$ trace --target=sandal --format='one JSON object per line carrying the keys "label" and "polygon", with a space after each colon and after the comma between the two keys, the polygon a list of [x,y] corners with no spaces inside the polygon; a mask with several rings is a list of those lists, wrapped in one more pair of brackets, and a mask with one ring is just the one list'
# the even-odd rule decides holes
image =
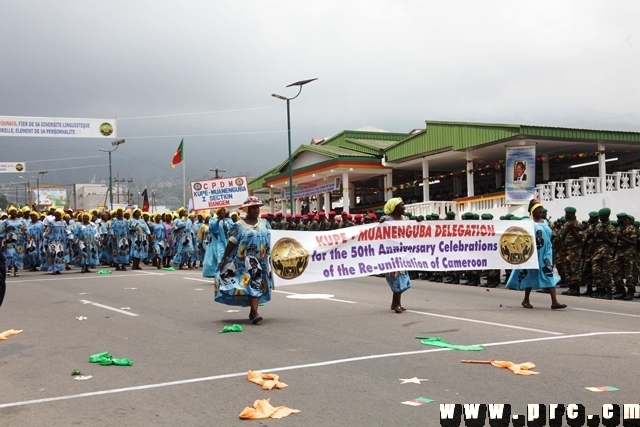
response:
{"label": "sandal", "polygon": [[252,318],[250,317],[251,322],[255,325],[259,322],[263,320],[262,316],[258,315]]}
{"label": "sandal", "polygon": [[529,303],[525,303],[523,302],[521,303],[522,307],[529,309],[533,309],[533,306]]}
{"label": "sandal", "polygon": [[551,309],[553,310],[557,310],[566,308],[568,306],[565,304],[559,304],[561,305],[553,306],[552,304]]}

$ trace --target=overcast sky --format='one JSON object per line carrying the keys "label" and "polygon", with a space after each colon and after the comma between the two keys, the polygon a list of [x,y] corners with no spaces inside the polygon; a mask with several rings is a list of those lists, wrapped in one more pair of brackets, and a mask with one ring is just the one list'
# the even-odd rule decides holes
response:
{"label": "overcast sky", "polygon": [[[291,104],[293,149],[310,140],[369,125],[397,133],[424,127],[425,120],[470,121],[640,131],[640,2],[635,0],[514,1],[294,0],[220,1],[110,0],[2,0],[1,10],[0,116],[95,118],[118,118],[118,137],[127,140],[113,155],[113,170],[144,185],[160,180],[181,179],[181,168],[170,169],[171,157],[184,136],[188,176],[200,178],[211,176],[210,168],[224,168],[226,177],[238,174],[258,175],[287,159],[286,103],[270,96],[273,92],[293,97],[298,91],[285,85],[304,79],[315,78]],[[29,171],[51,170],[45,180],[62,184],[108,177],[107,155],[97,150],[110,147],[108,141],[0,137],[0,161],[28,161]],[[0,183],[18,180],[13,174],[0,174]]]}

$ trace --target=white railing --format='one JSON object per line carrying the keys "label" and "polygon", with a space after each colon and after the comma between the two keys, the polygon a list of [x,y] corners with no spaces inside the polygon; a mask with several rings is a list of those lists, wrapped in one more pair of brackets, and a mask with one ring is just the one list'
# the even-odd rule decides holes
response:
{"label": "white railing", "polygon": [[[606,174],[604,179],[597,177],[584,177],[540,184],[535,187],[535,197],[540,200],[554,217],[561,217],[564,213],[564,207],[573,206],[583,213],[605,207],[611,208],[613,214],[623,211],[640,218],[640,170],[635,170]],[[452,211],[458,214],[465,212],[484,213],[492,213],[495,218],[517,210],[522,211],[522,206],[515,206],[505,205],[505,196],[494,196],[484,197],[480,196],[459,201],[426,202],[407,205],[406,210],[416,215],[425,215],[436,213],[443,217],[447,211]]]}

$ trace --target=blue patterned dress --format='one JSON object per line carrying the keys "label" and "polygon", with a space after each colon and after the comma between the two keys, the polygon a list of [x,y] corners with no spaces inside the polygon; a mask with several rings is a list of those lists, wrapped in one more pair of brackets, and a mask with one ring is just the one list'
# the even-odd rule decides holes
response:
{"label": "blue patterned dress", "polygon": [[173,249],[173,265],[179,265],[191,262],[191,257],[194,250],[194,241],[191,230],[191,221],[188,219],[183,219],[179,218],[179,219],[174,220],[172,229]]}
{"label": "blue patterned dress", "polygon": [[[411,283],[408,271],[403,270],[387,273],[385,273],[386,280],[391,289],[395,293],[401,293],[407,290],[411,287]],[[380,218],[386,222],[395,221],[392,217],[388,215],[384,215]],[[404,215],[402,218],[403,220],[407,219]]]}
{"label": "blue patterned dress", "polygon": [[151,234],[151,245],[149,259],[152,260],[156,258],[162,258],[165,251],[167,242],[166,241],[164,223],[150,223],[149,226]]}
{"label": "blue patterned dress", "polygon": [[112,261],[116,264],[128,264],[130,260],[129,233],[129,227],[128,220],[115,218],[110,221],[109,234],[111,246]]}
{"label": "blue patterned dress", "polygon": [[131,218],[129,221],[129,226],[131,241],[131,257],[143,260],[147,259],[149,252],[149,241],[148,237],[150,234],[150,230],[145,220],[141,218],[139,219]]}
{"label": "blue patterned dress", "polygon": [[230,255],[230,260],[226,263],[221,271],[217,272],[213,282],[216,287],[215,302],[237,306],[249,306],[249,296],[259,298],[259,303],[270,301],[272,289],[272,281],[270,259],[270,225],[265,219],[259,218],[256,225],[248,225],[242,219],[232,225],[229,235],[229,241],[235,244]]}
{"label": "blue patterned dress", "polygon": [[68,254],[67,225],[64,220],[54,221],[49,221],[44,233],[44,245],[45,255],[41,267],[41,271],[56,272],[61,272],[65,266],[65,259]]}
{"label": "blue patterned dress", "polygon": [[44,226],[42,222],[38,220],[35,224],[33,221],[29,222],[26,227],[26,245],[24,260],[25,269],[38,268],[42,263],[44,251]]}
{"label": "blue patterned dress", "polygon": [[209,223],[209,242],[206,246],[206,251],[203,264],[203,277],[213,277],[217,274],[220,261],[229,240],[229,233],[234,223],[231,219],[227,218],[220,219],[216,218],[212,218]]}
{"label": "blue patterned dress", "polygon": [[85,225],[83,222],[76,222],[73,226],[73,234],[75,241],[75,248],[72,261],[73,265],[80,267],[96,267],[99,263],[99,252],[97,236],[98,236],[95,225],[90,223]]}
{"label": "blue patterned dress", "polygon": [[6,268],[13,267],[18,269],[22,269],[25,248],[26,234],[25,220],[17,218],[13,219],[9,218],[0,224],[0,238],[2,238],[2,249],[6,262]]}
{"label": "blue patterned dress", "polygon": [[111,243],[109,234],[110,220],[106,221],[102,220],[98,226],[99,234],[98,238],[99,244],[99,259],[101,264],[106,265],[110,265],[112,262],[112,256]]}
{"label": "blue patterned dress", "polygon": [[546,288],[552,288],[559,282],[560,277],[553,272],[553,266],[552,262],[553,258],[551,241],[552,231],[547,222],[545,221],[538,223],[534,221],[534,231],[538,257],[538,261],[539,269],[513,269],[505,287],[511,289],[524,290],[527,288],[535,289]]}

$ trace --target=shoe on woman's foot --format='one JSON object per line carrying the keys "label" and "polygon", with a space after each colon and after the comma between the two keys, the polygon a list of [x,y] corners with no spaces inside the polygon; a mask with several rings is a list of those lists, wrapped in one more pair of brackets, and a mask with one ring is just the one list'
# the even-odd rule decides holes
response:
{"label": "shoe on woman's foot", "polygon": [[551,308],[553,310],[557,310],[566,308],[568,306],[565,304],[562,304],[558,305],[554,305],[556,306],[552,305]]}
{"label": "shoe on woman's foot", "polygon": [[529,309],[533,309],[533,306],[529,303],[522,302],[522,304],[521,302],[522,307]]}

